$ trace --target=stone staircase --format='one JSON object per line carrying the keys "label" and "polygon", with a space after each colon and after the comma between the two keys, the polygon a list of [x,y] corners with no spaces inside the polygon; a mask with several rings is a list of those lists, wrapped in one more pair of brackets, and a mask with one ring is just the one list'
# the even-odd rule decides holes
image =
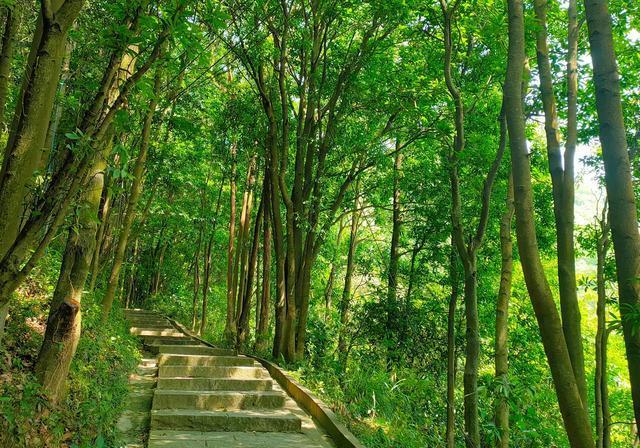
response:
{"label": "stone staircase", "polygon": [[314,424],[280,388],[263,367],[252,358],[240,355],[231,350],[209,347],[190,337],[172,325],[170,321],[154,312],[142,310],[127,310],[126,315],[131,324],[131,333],[142,338],[146,350],[157,357],[157,374],[150,412],[149,448],[201,448],[205,447],[280,448],[291,447],[322,448],[332,446]]}

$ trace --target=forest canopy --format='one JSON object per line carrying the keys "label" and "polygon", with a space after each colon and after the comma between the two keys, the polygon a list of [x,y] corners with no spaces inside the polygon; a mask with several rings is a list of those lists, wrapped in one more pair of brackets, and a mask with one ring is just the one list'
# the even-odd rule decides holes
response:
{"label": "forest canopy", "polygon": [[640,445],[640,236],[638,225],[640,122],[640,3],[633,0],[377,0],[2,0],[0,61],[0,446],[118,446],[113,424],[124,402],[126,378],[139,355],[124,323],[123,308],[152,309],[181,322],[210,343],[271,359],[323,399],[367,447],[633,447]]}

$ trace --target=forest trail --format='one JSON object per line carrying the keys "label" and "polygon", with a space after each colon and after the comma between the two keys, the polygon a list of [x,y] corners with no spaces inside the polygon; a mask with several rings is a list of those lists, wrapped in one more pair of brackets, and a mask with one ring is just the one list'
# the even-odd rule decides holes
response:
{"label": "forest trail", "polygon": [[[147,368],[155,369],[155,379],[133,377],[133,381],[147,387],[146,391],[132,390],[130,398],[135,394],[141,395],[147,406],[147,418],[140,418],[141,406],[132,406],[138,408],[138,422],[149,429],[148,448],[202,448],[206,447],[279,448],[291,447],[326,448],[333,446],[315,424],[279,386],[259,363],[253,359],[236,353],[232,350],[209,347],[183,333],[168,320],[155,312],[133,309],[125,311],[131,325],[130,332],[142,338],[147,351],[156,357],[157,364],[153,366],[149,358],[144,359]],[[150,382],[153,391],[151,400],[147,400]],[[129,428],[130,432],[141,432],[139,428]]]}

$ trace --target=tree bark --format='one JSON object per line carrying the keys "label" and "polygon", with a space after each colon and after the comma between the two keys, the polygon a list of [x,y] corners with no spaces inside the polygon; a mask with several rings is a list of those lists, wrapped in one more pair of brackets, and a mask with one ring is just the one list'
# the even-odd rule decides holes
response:
{"label": "tree bark", "polygon": [[227,302],[226,319],[224,333],[224,337],[227,342],[233,343],[234,337],[233,331],[235,326],[235,292],[233,288],[234,280],[234,255],[236,216],[236,199],[237,189],[236,185],[237,169],[237,147],[235,141],[230,147],[231,155],[230,192],[230,208],[229,235],[227,257]]}
{"label": "tree bark", "polygon": [[457,304],[459,293],[458,255],[453,240],[451,246],[449,276],[449,281],[451,288],[451,292],[449,302],[447,324],[447,409],[446,440],[447,448],[455,448],[455,415],[456,411],[455,404],[456,359],[455,321]]}
{"label": "tree bark", "polygon": [[[546,140],[549,166],[552,182],[557,243],[557,257],[562,326],[574,373],[585,408],[587,408],[587,390],[584,366],[584,354],[581,330],[581,316],[578,301],[575,268],[574,225],[574,162],[575,140],[567,145],[563,161],[560,142],[560,135],[555,97],[553,89],[553,78],[547,43],[547,0],[534,0],[535,12],[538,22],[536,37],[537,56],[541,95],[544,108]],[[571,78],[568,83],[571,114],[570,132],[575,133],[575,104],[571,104],[575,97],[574,85],[575,79]],[[570,48],[572,60],[568,61],[569,66],[575,67],[575,60],[577,53],[572,34],[575,30],[570,30],[569,35],[571,39]],[[569,75],[576,77],[576,71],[569,68]]]}
{"label": "tree bark", "polygon": [[13,59],[14,48],[20,21],[20,12],[17,5],[5,6],[5,22],[2,37],[2,47],[0,53],[0,137],[7,129],[7,124],[5,120],[5,108],[7,99],[8,87]]}
{"label": "tree bark", "polygon": [[[247,270],[246,281],[241,292],[242,305],[237,327],[237,334],[236,349],[243,350],[249,337],[249,319],[251,308],[251,298],[253,290],[253,283],[255,274],[257,267],[260,233],[262,224],[264,209],[264,201],[261,200],[255,219],[253,236]],[[262,198],[264,198],[264,186],[263,191]]]}
{"label": "tree bark", "polygon": [[255,345],[254,350],[259,353],[265,351],[267,344],[269,321],[269,308],[271,288],[270,282],[271,276],[271,214],[272,210],[271,201],[271,180],[268,174],[268,168],[265,169],[263,196],[262,200],[264,205],[263,220],[263,235],[262,284],[260,312],[257,327]]}
{"label": "tree bark", "polygon": [[[198,297],[200,289],[200,251],[202,243],[203,233],[202,225],[201,227],[200,225],[194,258],[193,296],[192,313],[192,320],[191,327],[192,331],[195,331],[197,319],[197,315]],[[205,270],[207,269],[205,266]],[[205,256],[206,259],[206,253]],[[206,266],[206,260],[205,263]]]}
{"label": "tree bark", "polygon": [[583,405],[572,367],[558,312],[541,262],[536,238],[529,156],[527,149],[522,98],[522,83],[525,64],[524,17],[522,0],[508,0],[508,18],[509,40],[507,71],[504,90],[506,115],[507,119],[511,152],[514,187],[514,202],[516,221],[516,230],[520,259],[527,287],[538,322],[543,343],[553,378],[560,409],[570,443],[573,448],[593,448],[594,446],[588,414]]}
{"label": "tree bark", "polygon": [[607,350],[608,334],[606,314],[606,291],[605,266],[607,254],[610,245],[609,234],[609,226],[606,202],[599,220],[598,219],[599,231],[596,244],[597,258],[597,270],[596,274],[597,294],[597,328],[595,342],[595,372],[594,376],[595,384],[594,390],[595,402],[596,442],[597,448],[609,448],[611,444],[611,433],[610,429],[611,417],[609,406],[608,377],[607,370]]}
{"label": "tree bark", "polygon": [[614,48],[611,20],[607,0],[584,0],[593,68],[593,79],[595,87],[596,107],[600,129],[600,139],[603,154],[607,195],[609,203],[611,231],[616,263],[620,308],[636,426],[640,421],[640,335],[632,316],[640,310],[640,236],[638,229],[637,212],[622,109],[619,75]]}
{"label": "tree bark", "polygon": [[235,265],[234,268],[234,280],[233,287],[235,296],[236,308],[233,331],[234,333],[234,339],[233,343],[235,343],[237,338],[237,328],[244,303],[243,300],[243,295],[247,279],[247,265],[249,254],[249,238],[254,191],[256,164],[256,156],[254,155],[250,160],[246,179],[241,212],[240,226],[238,230],[238,236]]}
{"label": "tree bark", "polygon": [[111,146],[109,143],[96,157],[89,183],[83,193],[77,222],[69,231],[60,274],[52,300],[44,339],[35,366],[36,376],[52,402],[56,403],[64,397],[66,391],[65,387],[70,365],[76,350],[81,330],[81,301],[96,240],[97,224],[97,214],[104,181],[104,175]]}
{"label": "tree bark", "polygon": [[510,442],[508,390],[509,386],[508,375],[508,322],[513,266],[513,244],[511,234],[511,227],[514,211],[513,177],[509,175],[505,210],[501,218],[500,227],[501,271],[501,276],[496,308],[495,347],[495,374],[498,390],[495,405],[495,424],[499,434],[496,448],[507,448]]}
{"label": "tree bark", "polygon": [[[39,165],[44,145],[65,49],[67,33],[77,17],[84,2],[80,0],[56,0],[43,4],[31,46],[21,89],[18,95],[14,116],[4,154],[4,158],[0,174],[0,260],[5,257],[18,236],[22,216],[29,193],[28,188],[34,172]],[[0,308],[9,301],[9,294],[3,294],[0,298]],[[0,316],[0,330],[4,325],[2,316]]]}

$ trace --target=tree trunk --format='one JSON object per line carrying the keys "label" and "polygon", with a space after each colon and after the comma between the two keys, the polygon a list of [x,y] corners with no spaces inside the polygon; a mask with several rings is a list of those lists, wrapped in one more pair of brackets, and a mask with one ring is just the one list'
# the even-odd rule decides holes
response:
{"label": "tree trunk", "polygon": [[553,378],[560,408],[569,440],[572,448],[594,448],[594,444],[588,414],[583,405],[572,367],[558,312],[541,262],[536,238],[529,156],[527,148],[522,100],[522,83],[525,64],[524,17],[522,0],[508,0],[509,47],[508,52],[507,72],[504,90],[505,106],[510,141],[514,188],[514,200],[517,240],[521,263],[527,287],[538,322],[543,343]]}
{"label": "tree trunk", "polygon": [[162,85],[162,77],[161,70],[157,69],[154,81],[154,95],[149,104],[149,108],[146,113],[142,131],[141,143],[139,153],[134,167],[132,184],[121,229],[110,275],[105,294],[102,301],[102,321],[106,322],[114,301],[116,289],[118,284],[120,271],[124,258],[130,232],[136,216],[138,201],[142,191],[144,179],[144,172],[148,152],[153,121]]}
{"label": "tree trunk", "polygon": [[[574,225],[574,158],[575,142],[566,146],[564,166],[560,143],[560,136],[555,97],[553,89],[553,78],[547,43],[547,0],[535,0],[535,11],[538,22],[536,36],[537,56],[541,95],[544,107],[546,139],[549,169],[552,181],[557,242],[558,277],[563,331],[576,379],[585,408],[587,408],[587,391],[584,367],[584,355],[581,330],[581,316],[578,301],[575,268]],[[572,105],[572,119],[575,119],[575,105]],[[569,100],[573,100],[572,95],[576,94],[570,91]],[[575,51],[575,44],[570,44],[571,49]],[[569,65],[575,65],[575,61],[570,61]],[[577,74],[569,69],[573,77]],[[572,87],[573,79],[568,84]],[[571,122],[574,130],[575,123]],[[573,58],[578,56],[572,53]]]}
{"label": "tree trunk", "polygon": [[77,223],[69,232],[60,274],[51,305],[45,335],[35,367],[36,376],[52,402],[56,403],[62,399],[66,390],[65,385],[70,365],[76,350],[80,335],[81,325],[81,301],[96,240],[97,222],[97,214],[104,181],[104,174],[111,145],[107,145],[104,151],[98,154],[90,177],[90,181],[83,193]]}
{"label": "tree trunk", "polygon": [[271,274],[271,215],[272,211],[271,202],[271,193],[270,176],[268,176],[268,168],[265,168],[263,200],[264,205],[263,228],[263,245],[262,286],[260,312],[259,318],[257,326],[256,337],[254,350],[259,353],[265,351],[267,345],[267,341],[269,322],[269,308],[271,288],[270,282]]}
{"label": "tree trunk", "polygon": [[338,345],[339,366],[342,371],[346,371],[348,359],[347,329],[350,319],[349,315],[352,295],[352,279],[355,266],[355,255],[357,247],[357,242],[360,213],[359,208],[360,200],[359,196],[360,192],[359,185],[359,180],[357,180],[354,189],[354,203],[351,215],[350,235],[344,286],[340,303],[340,323]]}
{"label": "tree trunk", "polygon": [[596,436],[597,448],[609,448],[611,444],[610,426],[611,420],[608,395],[607,354],[607,346],[608,334],[606,316],[606,293],[605,264],[610,243],[609,238],[609,227],[606,202],[599,223],[599,233],[596,246],[597,256],[597,271],[596,275],[597,293],[597,329],[595,341],[595,386],[594,391],[595,403]]}
{"label": "tree trunk", "polygon": [[[203,233],[202,228],[200,225],[194,258],[194,267],[193,290],[192,318],[191,329],[195,331],[197,319],[197,313],[198,297],[200,289],[200,252],[202,241]],[[205,265],[205,271],[207,268]],[[206,266],[206,260],[205,263]]]}
{"label": "tree trunk", "polygon": [[[60,79],[60,85],[57,96],[58,98],[48,130],[43,151],[40,162],[39,171],[44,174],[47,170],[47,168],[50,164],[51,155],[55,148],[58,129],[62,117],[64,100],[66,93],[67,85],[71,77],[70,64],[73,45],[72,41],[67,41],[65,53],[62,66],[62,71]],[[51,165],[51,173],[56,168]]]}
{"label": "tree trunk", "polygon": [[336,249],[334,253],[334,257],[331,262],[331,267],[330,272],[325,289],[324,293],[325,303],[325,321],[326,321],[330,312],[332,306],[333,294],[333,290],[337,268],[339,257],[340,250],[340,246],[342,239],[342,235],[346,227],[343,223],[343,219],[341,216],[339,223],[338,232],[336,240]]}
{"label": "tree trunk", "polygon": [[399,250],[399,243],[402,225],[401,218],[401,199],[400,182],[403,156],[401,151],[399,151],[399,142],[396,138],[396,151],[394,160],[393,177],[393,191],[392,234],[390,248],[389,264],[387,275],[387,288],[386,309],[387,319],[386,323],[385,340],[387,352],[387,366],[389,369],[398,362],[399,356],[397,349],[398,309],[397,299],[398,275],[398,266],[400,257]]}
{"label": "tree trunk", "polygon": [[455,324],[456,310],[459,292],[458,255],[453,240],[451,244],[450,263],[450,270],[449,272],[451,291],[449,302],[447,324],[447,411],[446,440],[447,448],[455,448],[455,392],[456,370],[456,353]]}
{"label": "tree trunk", "polygon": [[254,193],[256,156],[253,156],[249,164],[243,197],[240,225],[238,235],[237,249],[234,273],[234,290],[236,297],[236,311],[234,323],[234,337],[237,338],[237,327],[242,311],[243,303],[243,295],[247,279],[247,264],[249,256],[249,236]]}
{"label": "tree trunk", "polygon": [[[0,259],[4,259],[18,236],[22,214],[26,206],[25,202],[29,194],[28,187],[41,158],[64,54],[67,32],[77,17],[84,2],[80,0],[55,0],[42,5],[47,9],[41,11],[28,58],[22,85],[17,101],[13,120],[4,154],[4,158],[0,174]],[[6,309],[12,291],[0,294],[0,309]],[[0,313],[0,331],[4,328],[4,313]]]}
{"label": "tree trunk", "polygon": [[220,186],[216,203],[215,213],[212,227],[205,251],[205,259],[204,276],[202,296],[202,310],[201,323],[199,333],[201,336],[205,334],[207,319],[207,311],[210,275],[211,269],[213,243],[216,229],[219,219],[219,214],[221,203],[222,194],[224,182],[224,176],[220,182]]}
{"label": "tree trunk", "polygon": [[632,316],[640,310],[640,236],[638,229],[637,211],[628,153],[621,101],[620,83],[613,41],[611,21],[606,0],[584,0],[593,67],[593,76],[596,98],[596,107],[600,129],[600,138],[604,160],[605,178],[610,214],[611,231],[616,263],[620,309],[630,380],[635,420],[637,425],[640,421],[640,335]]}
{"label": "tree trunk", "polygon": [[111,203],[112,197],[111,180],[111,176],[107,175],[105,178],[105,184],[103,190],[100,210],[99,215],[99,223],[96,240],[97,240],[91,264],[91,277],[89,289],[90,291],[94,291],[97,280],[100,270],[100,259],[105,242],[109,218],[111,213]]}
{"label": "tree trunk", "polygon": [[2,47],[0,53],[0,137],[7,129],[7,124],[5,120],[5,108],[7,99],[8,87],[13,59],[13,55],[15,43],[20,22],[20,12],[17,5],[5,6],[5,23],[2,38]]}
{"label": "tree trunk", "polygon": [[495,407],[495,423],[499,436],[495,448],[507,448],[509,444],[509,414],[508,391],[509,386],[508,373],[508,319],[513,267],[513,244],[511,234],[511,225],[514,213],[513,184],[513,176],[509,175],[505,210],[501,218],[500,227],[501,271],[501,276],[496,308],[495,347],[495,374],[497,387]]}
{"label": "tree trunk", "polygon": [[236,197],[237,189],[236,185],[237,167],[237,149],[235,141],[231,146],[230,199],[229,241],[227,255],[227,274],[226,278],[227,284],[227,302],[226,319],[224,333],[224,337],[227,342],[233,343],[234,337],[233,333],[235,325],[235,291],[233,290],[234,276],[234,254],[236,216]]}
{"label": "tree trunk", "polygon": [[[257,266],[260,234],[264,210],[264,202],[261,200],[255,220],[253,236],[250,253],[250,256],[247,268],[246,282],[240,296],[242,300],[242,305],[237,327],[237,334],[236,349],[243,350],[249,337],[249,319],[251,308],[251,297],[253,290],[253,282]],[[264,198],[264,186],[262,197]]]}

